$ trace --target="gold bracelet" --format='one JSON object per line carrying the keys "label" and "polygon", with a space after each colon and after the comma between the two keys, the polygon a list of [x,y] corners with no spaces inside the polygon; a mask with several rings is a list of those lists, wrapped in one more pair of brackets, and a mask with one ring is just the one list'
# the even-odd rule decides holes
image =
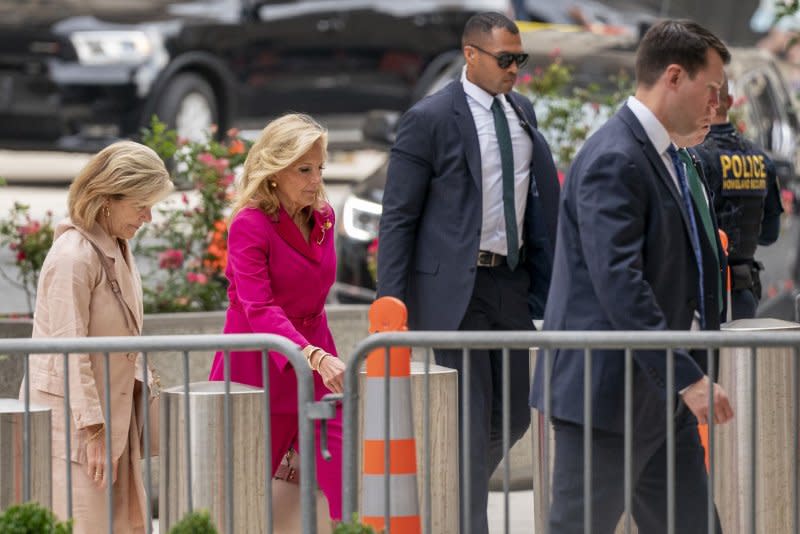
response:
{"label": "gold bracelet", "polygon": [[105,429],[104,425],[100,425],[102,426],[93,434],[87,439],[87,443],[95,440],[99,437],[104,433]]}
{"label": "gold bracelet", "polygon": [[315,369],[313,369],[317,372],[319,372],[320,367],[325,357],[329,356],[330,355],[326,352],[323,352],[323,353],[318,361]]}
{"label": "gold bracelet", "polygon": [[313,356],[316,352],[322,350],[318,347],[311,345],[307,345],[302,351],[307,360],[309,366],[313,371],[314,369],[312,362]]}

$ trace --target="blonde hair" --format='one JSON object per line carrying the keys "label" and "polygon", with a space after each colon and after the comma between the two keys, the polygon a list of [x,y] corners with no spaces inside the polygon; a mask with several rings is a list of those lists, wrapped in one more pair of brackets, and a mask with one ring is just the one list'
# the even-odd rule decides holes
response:
{"label": "blonde hair", "polygon": [[[243,174],[237,186],[237,193],[232,216],[248,205],[254,205],[270,215],[274,215],[279,211],[280,203],[274,189],[269,183],[277,174],[287,168],[312,148],[317,141],[321,141],[323,152],[327,152],[327,130],[311,117],[304,114],[287,114],[272,121],[265,127],[249,152],[244,165]],[[318,210],[324,208],[326,198],[324,189],[321,184],[312,208]]]}
{"label": "blonde hair", "polygon": [[71,184],[68,196],[68,211],[72,222],[87,229],[93,226],[103,205],[109,198],[117,200],[132,199],[150,207],[168,195],[174,187],[164,163],[154,151],[145,145],[130,141],[121,141],[108,146],[92,157]]}

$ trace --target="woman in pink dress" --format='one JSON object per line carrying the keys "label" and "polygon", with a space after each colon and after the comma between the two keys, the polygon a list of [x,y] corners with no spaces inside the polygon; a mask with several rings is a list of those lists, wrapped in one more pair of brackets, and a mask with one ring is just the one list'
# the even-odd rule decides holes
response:
{"label": "woman in pink dress", "polygon": [[[229,303],[224,333],[273,333],[287,338],[301,348],[313,370],[316,400],[330,392],[342,392],[345,366],[338,358],[324,309],[326,298],[335,278],[336,261],[333,240],[334,211],[326,201],[322,181],[322,172],[326,158],[327,131],[309,116],[290,113],[269,123],[249,152],[238,189],[228,236],[228,260],[227,269]],[[292,366],[284,356],[272,351],[268,357],[272,435],[272,469],[274,474],[289,448],[297,446],[298,429],[297,384]],[[341,409],[328,425],[328,446],[333,458],[327,462],[322,459],[319,444],[320,427],[316,422],[316,448],[318,484],[327,498],[332,519],[341,519]],[[260,352],[232,352],[230,356],[231,381],[263,387],[262,356]],[[224,354],[216,353],[209,380],[224,380]]]}

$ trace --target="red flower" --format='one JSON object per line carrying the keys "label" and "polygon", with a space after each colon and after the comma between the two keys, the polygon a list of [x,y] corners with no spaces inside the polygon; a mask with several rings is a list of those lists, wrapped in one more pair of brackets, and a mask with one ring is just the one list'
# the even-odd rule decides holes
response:
{"label": "red flower", "polygon": [[192,283],[196,283],[202,285],[206,285],[208,282],[208,276],[203,273],[192,272],[188,272],[186,276],[188,282]]}
{"label": "red flower", "polygon": [[227,170],[229,166],[229,160],[224,158],[217,159],[211,154],[207,152],[203,152],[197,156],[197,161],[221,174]]}
{"label": "red flower", "polygon": [[20,235],[25,236],[33,234],[38,232],[41,228],[41,222],[34,220],[28,222],[28,224],[19,227],[18,231]]}
{"label": "red flower", "polygon": [[370,254],[376,254],[378,250],[378,240],[379,239],[375,238],[370,243],[367,248],[367,252]]}
{"label": "red flower", "polygon": [[163,269],[175,270],[182,267],[184,260],[184,255],[182,251],[177,249],[168,249],[161,252],[158,257],[159,261],[159,267]]}
{"label": "red flower", "polygon": [[19,250],[17,253],[16,257],[16,261],[19,263],[25,260],[26,259],[26,255],[24,251],[23,250]]}

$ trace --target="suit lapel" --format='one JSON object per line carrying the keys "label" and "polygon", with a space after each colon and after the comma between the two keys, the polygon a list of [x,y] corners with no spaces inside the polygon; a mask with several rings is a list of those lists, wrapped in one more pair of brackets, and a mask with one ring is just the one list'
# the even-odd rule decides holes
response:
{"label": "suit lapel", "polygon": [[133,258],[126,242],[124,256],[122,251],[117,246],[117,256],[114,262],[115,270],[123,299],[136,325],[137,335],[141,334],[143,319],[142,311],[141,307],[136,305],[140,301],[135,297],[142,294],[141,281],[138,277],[134,276],[133,265]]}
{"label": "suit lapel", "polygon": [[517,100],[517,98],[523,98],[513,92],[511,92],[506,94],[506,98],[509,103],[516,114],[520,121],[520,125],[523,129],[526,132],[533,142],[536,142],[532,129],[536,127],[536,118],[526,116],[522,106]]}
{"label": "suit lapel", "polygon": [[312,216],[314,221],[308,243],[305,239],[300,230],[285,210],[281,207],[278,213],[278,219],[275,223],[275,228],[279,236],[292,248],[307,258],[316,262],[320,262],[322,255],[322,249],[317,245],[316,241],[322,241],[321,236],[330,229],[329,227],[324,230],[320,227],[326,223],[320,220],[320,216],[315,210]]}
{"label": "suit lapel", "polygon": [[480,147],[473,118],[467,102],[466,94],[460,81],[457,80],[451,83],[450,87],[453,98],[454,111],[455,119],[461,135],[462,143],[469,170],[479,191],[482,191],[482,176],[480,154]]}
{"label": "suit lapel", "polygon": [[639,121],[627,105],[623,105],[619,113],[620,118],[630,129],[637,140],[641,143],[644,153],[650,162],[658,177],[664,184],[679,208],[684,225],[691,242],[691,227],[688,214],[686,211],[682,196],[678,190],[671,175],[666,168],[663,161],[644,130]]}

